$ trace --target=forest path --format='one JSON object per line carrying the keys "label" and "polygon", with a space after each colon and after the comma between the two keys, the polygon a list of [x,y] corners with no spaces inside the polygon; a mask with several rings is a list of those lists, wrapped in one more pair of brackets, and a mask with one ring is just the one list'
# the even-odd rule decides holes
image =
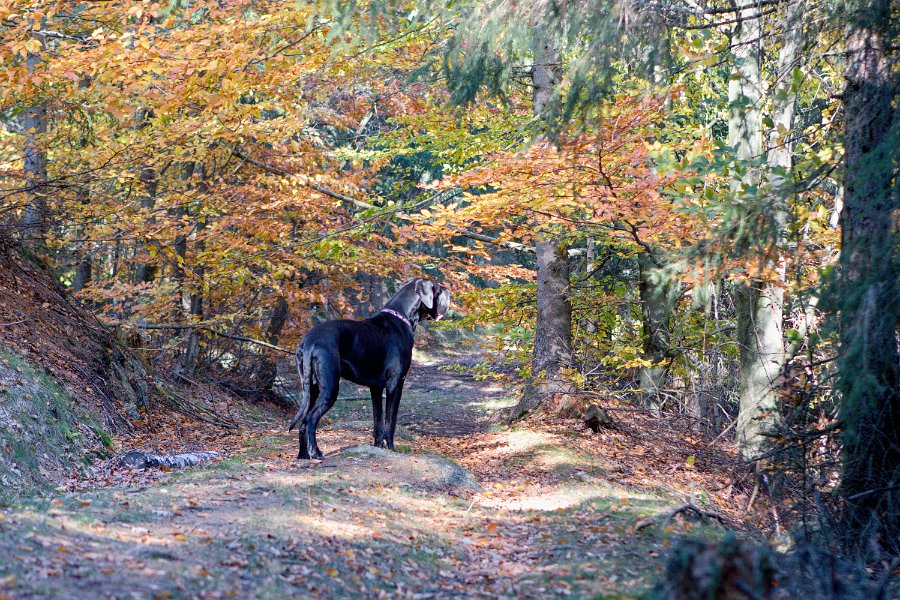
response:
{"label": "forest path", "polygon": [[[371,409],[368,401],[342,402],[329,415],[319,440],[326,453],[325,462],[295,462],[296,438],[285,433],[283,422],[263,418],[234,455],[213,465],[164,474],[159,481],[58,494],[55,499],[20,503],[0,510],[0,598],[254,598],[319,597],[411,598],[478,597],[632,597],[645,591],[661,568],[660,556],[673,528],[647,527],[635,532],[635,523],[674,502],[662,494],[612,482],[618,466],[589,449],[597,442],[583,433],[524,424],[508,428],[493,421],[492,412],[509,402],[502,387],[441,368],[442,362],[414,365],[401,406],[398,453],[346,450],[370,442]],[[477,479],[480,490],[449,474],[447,457],[466,468]]]}

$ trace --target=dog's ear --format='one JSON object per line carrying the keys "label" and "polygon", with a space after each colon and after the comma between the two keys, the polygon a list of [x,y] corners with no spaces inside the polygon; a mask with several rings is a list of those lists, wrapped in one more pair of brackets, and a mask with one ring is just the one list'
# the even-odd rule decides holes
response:
{"label": "dog's ear", "polygon": [[438,286],[435,299],[436,310],[435,311],[436,315],[435,320],[440,320],[448,311],[450,304],[450,292],[442,286]]}
{"label": "dog's ear", "polygon": [[422,279],[416,280],[415,289],[422,303],[426,308],[431,309],[434,307],[434,284],[430,281]]}

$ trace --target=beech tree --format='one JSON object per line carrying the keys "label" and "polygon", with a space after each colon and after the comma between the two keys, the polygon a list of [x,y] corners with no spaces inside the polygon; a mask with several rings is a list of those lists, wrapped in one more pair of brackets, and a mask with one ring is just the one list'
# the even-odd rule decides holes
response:
{"label": "beech tree", "polygon": [[[652,396],[656,416],[679,410],[696,419],[696,435],[720,441],[727,426],[748,464],[787,448],[818,458],[807,440],[840,431],[842,458],[839,494],[850,539],[896,539],[898,467],[896,206],[897,120],[896,8],[886,0],[809,3],[794,0],[753,2],[323,3],[295,5],[276,2],[107,3],[0,1],[2,222],[33,242],[31,251],[53,269],[59,281],[111,326],[125,328],[186,383],[207,374],[252,398],[274,395],[284,366],[272,352],[289,348],[318,319],[366,315],[379,308],[393,281],[430,271],[452,282],[461,326],[491,325],[477,336],[527,384],[518,413],[532,408],[549,395],[583,390],[600,399],[614,393],[638,404]],[[799,328],[800,316],[817,320],[825,311],[837,327]],[[822,460],[812,481],[836,482],[834,467]],[[844,187],[839,239],[829,221]],[[817,312],[799,306],[803,296],[822,297]],[[818,36],[837,50],[819,53],[810,43]],[[838,369],[834,394],[827,383]],[[829,355],[839,339],[838,362]]]}

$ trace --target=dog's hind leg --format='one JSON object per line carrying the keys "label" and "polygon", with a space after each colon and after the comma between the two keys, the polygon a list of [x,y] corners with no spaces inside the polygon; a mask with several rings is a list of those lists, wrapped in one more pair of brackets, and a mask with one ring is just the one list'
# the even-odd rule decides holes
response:
{"label": "dog's hind leg", "polygon": [[316,439],[316,430],[321,418],[335,404],[339,391],[340,363],[336,356],[322,359],[316,361],[316,378],[319,388],[315,406],[311,408],[306,417],[305,421],[308,446],[308,457],[312,459],[320,459],[324,456],[318,447]]}
{"label": "dog's hind leg", "polygon": [[404,381],[401,377],[395,384],[388,387],[387,394],[387,399],[385,409],[385,439],[387,448],[393,450],[394,448],[394,437],[400,400],[402,395]]}
{"label": "dog's hind leg", "polygon": [[383,407],[382,409],[384,388],[374,386],[370,388],[373,412],[373,430],[374,446],[379,447],[383,447],[384,436],[384,432]]}
{"label": "dog's hind leg", "polygon": [[308,411],[301,421],[298,428],[298,434],[299,450],[298,459],[310,459],[307,423],[310,413],[317,403],[320,391],[318,386],[314,382],[310,386],[310,391]]}
{"label": "dog's hind leg", "polygon": [[311,348],[305,348],[302,343],[296,354],[298,375],[301,383],[301,397],[297,413],[289,425],[289,431],[299,424],[298,431],[298,442],[299,448],[298,459],[308,459],[309,457],[306,423],[311,406],[315,405],[319,391],[316,381],[315,367],[313,353]]}

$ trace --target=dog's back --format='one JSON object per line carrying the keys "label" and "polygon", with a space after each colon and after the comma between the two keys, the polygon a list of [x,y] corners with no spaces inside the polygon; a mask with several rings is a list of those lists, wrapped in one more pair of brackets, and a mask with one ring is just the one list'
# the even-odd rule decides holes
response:
{"label": "dog's back", "polygon": [[[339,376],[360,385],[385,387],[389,375],[403,377],[408,369],[413,345],[413,332],[402,323],[388,315],[379,315],[360,321],[344,319],[329,321],[316,325],[303,339],[297,351],[298,362],[306,363],[321,362],[340,366]],[[327,377],[333,374],[320,373],[315,369],[316,377]]]}

